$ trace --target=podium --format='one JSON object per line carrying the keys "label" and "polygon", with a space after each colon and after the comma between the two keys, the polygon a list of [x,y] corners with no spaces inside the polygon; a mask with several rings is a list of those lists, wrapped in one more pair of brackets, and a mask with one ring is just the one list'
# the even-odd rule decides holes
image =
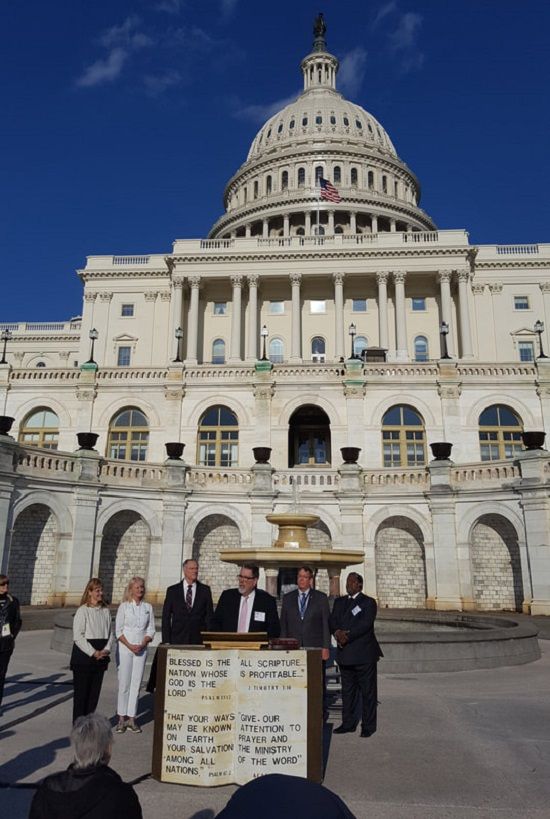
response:
{"label": "podium", "polygon": [[205,641],[218,647],[160,645],[158,649],[158,658],[152,769],[153,777],[160,781],[205,787],[232,784],[244,784],[258,776],[275,772],[300,776],[316,782],[322,782],[322,718],[323,708],[321,649],[263,650],[249,645],[263,642],[261,633],[237,634],[204,634]]}

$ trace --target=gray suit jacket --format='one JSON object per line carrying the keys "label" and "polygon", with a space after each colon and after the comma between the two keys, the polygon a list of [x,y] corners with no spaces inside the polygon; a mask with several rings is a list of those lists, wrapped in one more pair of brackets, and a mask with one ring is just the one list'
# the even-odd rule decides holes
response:
{"label": "gray suit jacket", "polygon": [[330,612],[327,594],[311,588],[308,603],[303,621],[300,616],[298,600],[299,590],[292,591],[283,597],[281,615],[281,637],[292,637],[298,639],[302,647],[330,648],[331,642],[329,622]]}

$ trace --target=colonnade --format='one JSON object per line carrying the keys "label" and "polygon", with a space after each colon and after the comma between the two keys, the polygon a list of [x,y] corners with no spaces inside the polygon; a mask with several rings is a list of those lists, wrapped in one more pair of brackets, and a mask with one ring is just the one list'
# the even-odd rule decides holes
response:
{"label": "colonnade", "polygon": [[[378,317],[378,346],[387,350],[393,359],[407,361],[410,354],[407,343],[406,284],[409,274],[405,271],[380,271],[376,274]],[[262,277],[258,274],[232,274],[230,278],[232,289],[231,330],[228,363],[251,362],[258,358],[258,290]],[[470,275],[469,270],[445,271],[437,273],[440,290],[440,320],[448,323],[449,331],[447,340],[448,352],[452,357],[471,358],[473,354],[468,299]],[[187,345],[186,364],[197,365],[199,344],[200,275],[188,276],[189,302],[186,321],[184,321],[184,276],[174,276],[172,280],[172,297],[170,317],[172,339],[178,326],[184,326]],[[301,288],[303,273],[290,273],[291,316],[290,363],[299,363],[303,360],[302,341],[302,307]],[[346,337],[344,299],[345,272],[334,272],[332,276],[334,290],[335,334],[334,352],[336,361],[345,356],[345,341]],[[388,306],[388,282],[393,284],[395,350],[390,348],[391,341]],[[245,339],[244,358],[241,344],[243,313],[242,289],[248,284],[248,324]],[[451,283],[454,276],[458,281],[458,328],[453,327]],[[458,338],[459,350],[455,349],[454,339]]]}
{"label": "colonnade", "polygon": [[[296,229],[302,228],[305,236],[314,235],[317,227],[317,211],[307,211],[290,214],[267,216],[260,219],[252,219],[244,224],[223,233],[223,238],[236,238],[241,235],[247,238],[260,236],[265,239],[272,236],[271,230],[276,230],[276,235],[288,238],[295,233]],[[358,228],[358,215],[365,216],[370,220],[370,233],[378,233],[381,227],[386,226],[387,230],[382,232],[413,232],[417,227],[403,218],[399,219],[391,216],[380,216],[374,213],[370,214],[356,211],[327,209],[323,207],[320,211],[321,216],[326,215],[326,221],[322,220],[321,224],[327,236],[334,235],[336,222],[348,228],[345,232],[351,235],[357,234]],[[379,217],[381,222],[379,227]]]}

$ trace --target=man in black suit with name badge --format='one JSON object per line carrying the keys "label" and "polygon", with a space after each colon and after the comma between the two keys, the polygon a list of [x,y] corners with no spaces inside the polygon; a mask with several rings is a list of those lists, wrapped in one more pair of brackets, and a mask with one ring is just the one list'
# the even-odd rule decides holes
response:
{"label": "man in black suit with name badge", "polygon": [[186,559],[183,564],[183,578],[181,582],[168,587],[162,613],[162,642],[177,645],[198,645],[202,644],[201,632],[209,629],[213,611],[213,605],[210,587],[198,581],[198,562],[193,559]]}
{"label": "man in black suit with name badge", "polygon": [[274,638],[279,637],[280,627],[275,598],[266,592],[257,588],[257,584],[259,576],[259,567],[253,564],[243,564],[240,568],[238,578],[238,588],[225,590],[220,597],[212,620],[211,629],[215,631],[244,633],[249,632],[267,632],[268,638]]}
{"label": "man in black suit with name badge", "polygon": [[377,609],[376,601],[362,593],[363,579],[359,574],[353,572],[348,575],[346,586],[347,595],[336,599],[330,619],[331,630],[337,642],[338,647],[336,660],[340,669],[341,677],[343,712],[341,724],[333,733],[342,733],[355,732],[359,719],[359,702],[362,697],[362,714],[361,737],[370,737],[377,729],[377,663],[382,653],[374,632],[374,625]]}

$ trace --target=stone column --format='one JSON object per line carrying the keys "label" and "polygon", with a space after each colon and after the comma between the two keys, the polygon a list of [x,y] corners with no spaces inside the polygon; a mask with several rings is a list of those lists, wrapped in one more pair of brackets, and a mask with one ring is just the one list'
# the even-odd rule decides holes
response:
{"label": "stone column", "polygon": [[350,221],[350,233],[352,234],[356,234],[357,232],[356,217],[356,212],[352,211],[349,215]]}
{"label": "stone column", "polygon": [[283,219],[283,235],[286,239],[290,234],[289,225],[289,216],[288,214],[284,214]]}
{"label": "stone column", "polygon": [[305,235],[310,237],[311,233],[311,212],[306,210],[305,215]]}
{"label": "stone column", "polygon": [[84,295],[79,348],[78,357],[79,364],[86,362],[89,358],[90,349],[89,332],[94,326],[95,315],[94,315],[97,296],[97,292],[85,292]]}
{"label": "stone column", "polygon": [[183,318],[183,295],[184,277],[179,275],[172,278],[172,289],[170,307],[170,336],[168,350],[168,357],[170,361],[174,357],[176,346],[175,330],[180,326],[183,330],[184,325]]}
{"label": "stone column", "polygon": [[377,215],[373,214],[371,214],[371,231],[373,234],[378,232],[378,219]]}
{"label": "stone column", "polygon": [[101,464],[101,457],[88,451],[75,453],[79,460],[79,483],[74,490],[73,501],[73,543],[71,553],[67,555],[67,567],[65,581],[58,575],[59,593],[65,592],[65,605],[78,605],[85,585],[93,574],[94,565],[99,565],[99,555],[95,549],[101,545],[96,540],[97,514],[100,502],[99,468]]}
{"label": "stone column", "polygon": [[262,237],[264,238],[268,238],[269,236],[269,223],[268,219],[263,219],[262,222]]}
{"label": "stone column", "polygon": [[428,604],[438,610],[462,610],[456,531],[456,516],[454,492],[450,481],[451,461],[432,461],[428,466],[430,477],[430,489],[428,498],[432,519],[435,586],[435,596],[429,598]]}
{"label": "stone column", "polygon": [[112,291],[103,291],[98,294],[99,298],[99,310],[96,305],[96,318],[99,337],[95,344],[95,350],[94,357],[98,364],[107,365],[108,337],[110,333],[110,305],[113,295]]}
{"label": "stone column", "polygon": [[395,312],[396,334],[396,360],[407,360],[408,358],[406,323],[405,296],[405,279],[406,275],[404,271],[393,272],[395,291]]}
{"label": "stone column", "polygon": [[390,218],[390,232],[396,232],[396,221],[394,218]]}
{"label": "stone column", "polygon": [[330,235],[334,235],[334,211],[329,209],[328,214],[328,226],[327,233]]}
{"label": "stone column", "polygon": [[291,352],[290,361],[296,363],[302,361],[301,344],[301,304],[300,287],[302,276],[300,273],[292,273],[290,276],[292,291],[291,342]]}
{"label": "stone column", "polygon": [[198,361],[197,357],[198,345],[199,317],[199,300],[200,276],[192,276],[189,278],[190,294],[190,303],[188,321],[187,356],[185,363],[191,366],[197,365]]}
{"label": "stone column", "polygon": [[473,358],[468,298],[468,286],[470,275],[469,270],[458,270],[459,296],[460,340],[461,342],[461,357],[465,359]]}
{"label": "stone column", "polygon": [[9,558],[9,535],[11,515],[11,503],[16,481],[16,469],[14,461],[14,457],[18,449],[16,441],[10,435],[0,435],[0,572],[7,574],[7,566]]}
{"label": "stone column", "polygon": [[378,286],[378,315],[379,337],[379,346],[387,350],[389,346],[388,321],[387,285],[388,272],[378,272],[376,275]]}
{"label": "stone column", "polygon": [[188,502],[186,497],[188,493],[182,490],[181,492],[165,490],[162,494],[163,507],[162,516],[162,533],[161,562],[159,574],[159,588],[165,588],[182,577],[182,562],[187,557],[191,557],[190,549],[186,548],[184,541],[185,521]]}
{"label": "stone column", "polygon": [[234,363],[241,361],[241,330],[242,294],[242,286],[243,278],[240,274],[231,276],[232,292],[231,338],[231,342],[229,362]]}
{"label": "stone column", "polygon": [[335,355],[337,360],[345,356],[344,340],[345,336],[344,329],[344,300],[343,291],[344,273],[333,273],[334,289],[335,313]]}
{"label": "stone column", "polygon": [[[449,332],[447,336],[447,345],[448,353],[451,357],[455,355],[454,346],[454,336],[452,318],[452,305],[450,285],[451,275],[450,271],[440,271],[438,275],[438,279],[440,286],[441,312],[441,320],[447,323],[449,327]],[[439,355],[440,358],[443,353],[441,348]],[[441,345],[441,337],[440,342]]]}
{"label": "stone column", "polygon": [[[521,480],[513,489],[520,495],[524,521],[526,544],[528,559],[522,562],[522,573],[524,577],[524,611],[529,611],[533,615],[550,615],[550,501],[548,494],[545,468],[550,460],[549,454],[544,450],[520,452],[518,458],[521,474]],[[532,594],[532,599],[529,598],[529,572]]]}
{"label": "stone column", "polygon": [[249,317],[249,322],[247,343],[246,356],[247,361],[253,362],[258,359],[258,320],[257,309],[258,283],[259,277],[255,273],[247,277],[249,292],[249,301],[248,305]]}

